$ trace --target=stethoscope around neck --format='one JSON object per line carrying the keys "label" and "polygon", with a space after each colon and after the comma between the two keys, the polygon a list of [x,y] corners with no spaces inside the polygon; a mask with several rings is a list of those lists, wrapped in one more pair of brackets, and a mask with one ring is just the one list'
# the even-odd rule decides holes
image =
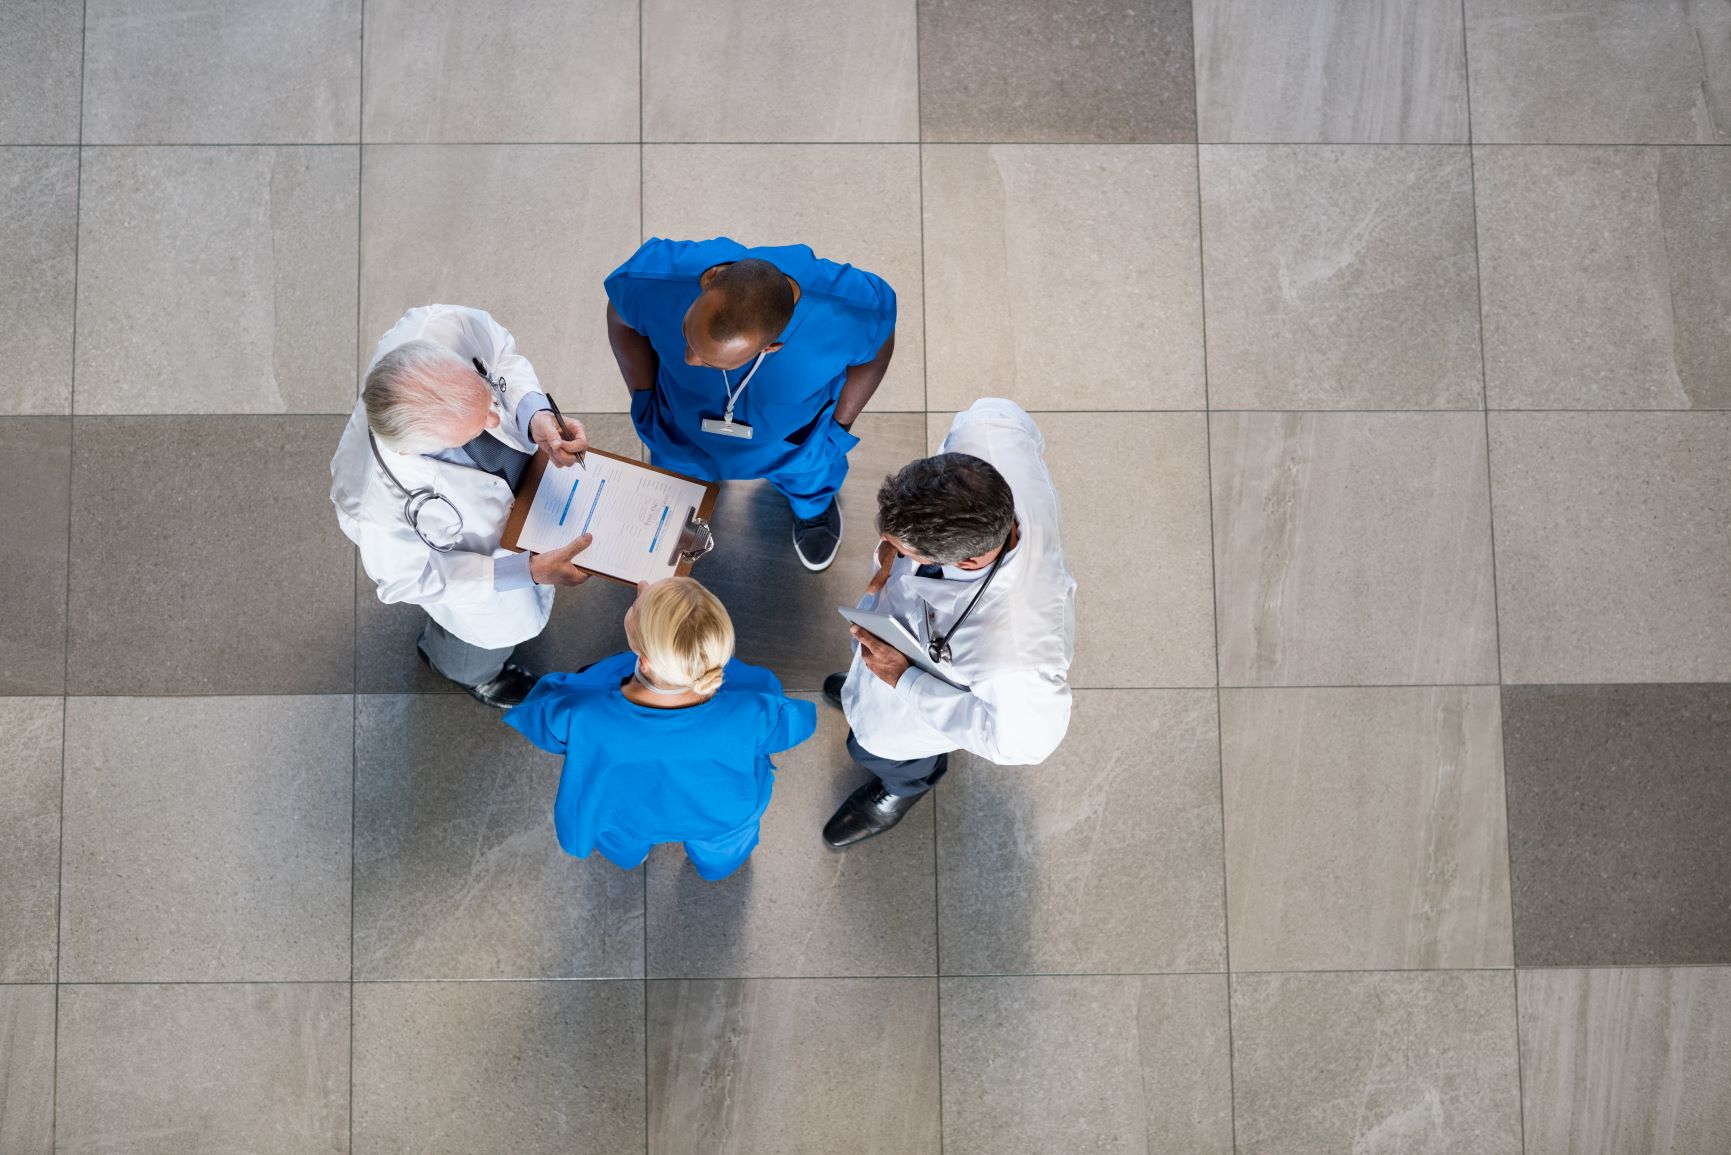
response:
{"label": "stethoscope around neck", "polygon": [[974,595],[960,615],[947,631],[933,636],[928,643],[928,655],[934,664],[948,663],[953,659],[949,639],[954,636],[978,603],[1008,554],[1015,532],[1013,527]]}

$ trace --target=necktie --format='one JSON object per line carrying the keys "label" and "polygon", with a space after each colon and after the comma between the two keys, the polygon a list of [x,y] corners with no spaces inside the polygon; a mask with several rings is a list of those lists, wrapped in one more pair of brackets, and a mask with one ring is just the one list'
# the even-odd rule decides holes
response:
{"label": "necktie", "polygon": [[462,447],[465,454],[481,469],[503,479],[514,491],[531,457],[507,445],[484,431]]}
{"label": "necktie", "polygon": [[915,575],[924,578],[943,579],[943,566],[932,564],[922,564],[916,568]]}

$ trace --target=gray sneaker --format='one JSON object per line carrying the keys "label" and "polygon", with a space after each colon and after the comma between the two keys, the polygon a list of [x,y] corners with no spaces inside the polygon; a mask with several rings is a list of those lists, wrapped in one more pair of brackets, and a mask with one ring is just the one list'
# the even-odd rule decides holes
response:
{"label": "gray sneaker", "polygon": [[833,498],[828,508],[816,517],[808,519],[794,518],[793,539],[796,553],[803,565],[810,571],[817,572],[829,567],[838,552],[843,533],[843,520],[837,499]]}

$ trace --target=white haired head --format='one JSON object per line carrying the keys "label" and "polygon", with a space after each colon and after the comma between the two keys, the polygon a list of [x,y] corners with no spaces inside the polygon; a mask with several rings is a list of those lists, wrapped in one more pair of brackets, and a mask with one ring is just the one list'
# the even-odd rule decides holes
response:
{"label": "white haired head", "polygon": [[402,344],[380,356],[367,375],[363,395],[370,430],[382,446],[400,453],[424,453],[463,445],[492,424],[489,388],[473,368],[453,351],[429,341],[419,340]]}

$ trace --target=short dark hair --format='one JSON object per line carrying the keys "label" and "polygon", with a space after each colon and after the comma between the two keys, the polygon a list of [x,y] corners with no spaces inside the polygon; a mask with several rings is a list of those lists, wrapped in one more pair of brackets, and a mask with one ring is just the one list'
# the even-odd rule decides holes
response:
{"label": "short dark hair", "polygon": [[964,453],[946,453],[914,461],[883,482],[878,493],[878,529],[901,540],[914,551],[939,564],[953,564],[988,552],[1006,543],[1015,517],[1013,493],[1004,478],[989,462]]}
{"label": "short dark hair", "polygon": [[710,282],[709,289],[719,291],[723,300],[710,317],[707,334],[716,342],[727,342],[742,336],[771,343],[781,335],[793,314],[795,303],[792,287],[784,274],[770,262],[754,258],[745,258],[719,268]]}

